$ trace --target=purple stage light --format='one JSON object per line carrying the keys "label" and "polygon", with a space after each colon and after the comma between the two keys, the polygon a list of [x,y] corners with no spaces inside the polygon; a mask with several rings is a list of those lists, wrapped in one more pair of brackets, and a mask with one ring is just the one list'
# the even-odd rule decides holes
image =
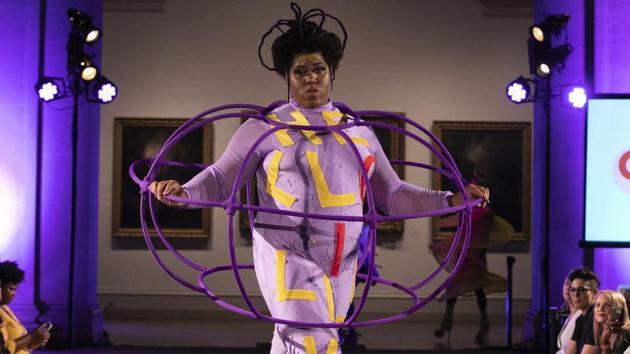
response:
{"label": "purple stage light", "polygon": [[65,97],[64,81],[60,78],[42,77],[37,83],[35,88],[38,94],[39,99],[44,100],[42,101],[47,102],[64,97]]}
{"label": "purple stage light", "polygon": [[506,88],[506,94],[509,100],[514,103],[519,104],[527,102],[531,94],[531,89],[529,83],[526,79],[521,76],[515,80],[510,83]]}
{"label": "purple stage light", "polygon": [[118,88],[115,84],[105,77],[101,75],[94,83],[90,85],[87,97],[89,101],[98,103],[105,104],[112,102],[117,96],[118,92]]}
{"label": "purple stage light", "polygon": [[584,88],[582,87],[575,87],[568,95],[568,99],[574,108],[582,109],[585,105],[587,100],[587,96]]}
{"label": "purple stage light", "polygon": [[97,94],[99,99],[104,103],[108,103],[112,101],[116,96],[117,94],[117,90],[116,86],[111,83],[106,83],[99,88]]}

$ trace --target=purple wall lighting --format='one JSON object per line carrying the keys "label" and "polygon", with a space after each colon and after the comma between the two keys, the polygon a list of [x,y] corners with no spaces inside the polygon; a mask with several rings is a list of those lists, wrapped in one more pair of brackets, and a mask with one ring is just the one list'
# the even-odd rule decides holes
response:
{"label": "purple wall lighting", "polygon": [[594,88],[596,93],[630,94],[630,7],[627,0],[596,0],[595,5],[595,16],[594,65]]}
{"label": "purple wall lighting", "polygon": [[[69,7],[80,6],[101,23],[102,0],[78,1],[61,0],[57,1],[24,0],[20,1],[0,1],[0,68],[0,203],[0,260],[16,260],[27,274],[11,307],[27,328],[34,328],[36,318],[53,321],[56,338],[49,346],[63,346],[69,334],[67,308],[75,308],[74,343],[81,344],[93,343],[92,333],[96,327],[91,314],[96,307],[96,280],[97,198],[99,131],[99,107],[94,104],[82,104],[79,134],[79,173],[77,185],[80,196],[77,215],[77,233],[83,236],[77,242],[76,271],[73,278],[77,288],[70,303],[68,291],[70,257],[68,253],[70,172],[70,151],[71,111],[68,102],[56,101],[40,106],[35,86],[40,76],[66,76],[66,44],[70,26],[66,13]],[[100,52],[96,52],[95,60],[100,60]]]}
{"label": "purple wall lighting", "polygon": [[[29,0],[17,2],[6,1],[0,2],[0,54],[0,93],[0,191],[0,259],[16,259],[25,270],[32,275],[33,267],[34,213],[36,169],[36,99],[33,95],[34,84],[37,80],[39,1]],[[27,310],[29,300],[32,298],[32,278],[28,277],[14,308]]]}

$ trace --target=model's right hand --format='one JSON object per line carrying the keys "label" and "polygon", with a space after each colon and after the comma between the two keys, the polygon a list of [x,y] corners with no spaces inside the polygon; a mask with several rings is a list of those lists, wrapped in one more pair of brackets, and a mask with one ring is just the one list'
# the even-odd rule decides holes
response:
{"label": "model's right hand", "polygon": [[154,182],[150,184],[150,189],[154,196],[161,202],[169,206],[183,206],[184,203],[170,201],[164,198],[164,196],[174,196],[186,198],[188,196],[184,191],[179,183],[175,180],[166,180],[164,181]]}

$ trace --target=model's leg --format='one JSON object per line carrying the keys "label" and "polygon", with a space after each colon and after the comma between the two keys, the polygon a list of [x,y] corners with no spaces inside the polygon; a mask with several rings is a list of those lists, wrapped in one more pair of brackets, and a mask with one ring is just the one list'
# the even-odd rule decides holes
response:
{"label": "model's leg", "polygon": [[480,345],[484,346],[487,342],[487,336],[489,329],[489,322],[487,312],[487,302],[485,294],[483,288],[475,289],[475,293],[480,313],[480,325],[479,330],[476,336],[476,342]]}
{"label": "model's leg", "polygon": [[434,330],[434,336],[440,338],[444,337],[446,333],[450,339],[450,335],[452,327],[454,307],[457,301],[457,297],[447,300],[446,305],[446,309],[439,329]]}
{"label": "model's leg", "polygon": [[[295,321],[321,323],[343,321],[349,305],[354,284],[354,267],[344,267],[335,278],[324,273],[319,266],[289,250],[280,250],[273,248],[261,235],[255,235],[253,244],[255,268],[259,286],[272,315],[277,318]],[[271,353],[311,354],[322,353],[328,354],[340,353],[337,328],[308,328],[276,324]]]}

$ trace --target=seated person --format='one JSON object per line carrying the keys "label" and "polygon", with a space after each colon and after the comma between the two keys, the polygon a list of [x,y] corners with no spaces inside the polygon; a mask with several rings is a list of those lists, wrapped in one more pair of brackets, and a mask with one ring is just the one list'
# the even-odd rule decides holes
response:
{"label": "seated person", "polygon": [[605,290],[598,293],[594,307],[594,337],[597,345],[603,354],[622,354],[626,352],[630,352],[630,322],[626,300],[622,294],[616,291],[609,290]]}
{"label": "seated person", "polygon": [[572,282],[569,291],[572,299],[576,307],[583,313],[576,321],[575,329],[571,340],[565,350],[565,354],[597,354],[598,351],[595,343],[593,329],[593,309],[598,289],[600,285],[598,278],[594,272],[587,268],[578,268],[570,273],[568,278]]}
{"label": "seated person", "polygon": [[563,298],[565,302],[562,313],[568,313],[568,316],[564,322],[558,334],[557,343],[558,350],[555,354],[564,354],[570,342],[574,332],[576,319],[577,320],[582,314],[581,310],[576,307],[569,291],[571,287],[571,281],[568,279],[575,270],[572,270],[567,276],[564,281],[563,288]]}
{"label": "seated person", "polygon": [[[9,350],[6,345],[6,340],[7,336],[6,329],[6,325],[2,317],[0,317],[0,354],[9,354]],[[0,290],[0,302],[2,299],[2,293]]]}
{"label": "seated person", "polygon": [[48,341],[50,334],[40,326],[39,328],[31,332],[27,332],[16,316],[8,306],[12,301],[15,296],[18,286],[24,279],[24,271],[19,268],[17,263],[9,261],[0,262],[0,286],[2,295],[0,301],[0,316],[4,322],[7,336],[5,337],[6,345],[12,354],[27,354],[32,351],[43,345]]}

